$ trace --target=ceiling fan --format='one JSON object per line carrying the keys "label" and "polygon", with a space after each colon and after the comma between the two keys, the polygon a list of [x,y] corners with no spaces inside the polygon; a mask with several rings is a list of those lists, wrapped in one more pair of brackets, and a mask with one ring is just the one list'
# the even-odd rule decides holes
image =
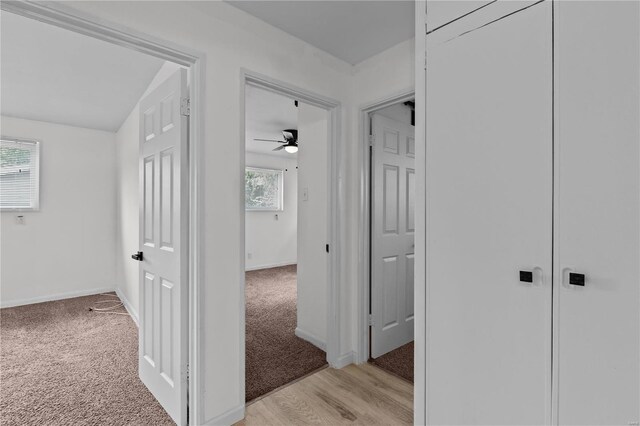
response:
{"label": "ceiling fan", "polygon": [[282,145],[272,150],[277,151],[284,149],[287,153],[296,153],[298,150],[298,131],[295,129],[284,129],[282,133],[284,140],[253,139],[256,141],[261,141],[281,143]]}

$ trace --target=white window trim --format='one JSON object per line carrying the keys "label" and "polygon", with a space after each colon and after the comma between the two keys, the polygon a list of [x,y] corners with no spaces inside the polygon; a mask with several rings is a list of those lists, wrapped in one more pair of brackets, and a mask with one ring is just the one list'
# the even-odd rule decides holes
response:
{"label": "white window trim", "polygon": [[247,206],[245,200],[245,211],[252,212],[280,212],[284,211],[284,169],[279,169],[260,167],[254,167],[247,166],[245,169],[245,177],[246,175],[246,171],[269,172],[271,173],[276,172],[279,176],[279,208],[252,208]]}
{"label": "white window trim", "polygon": [[41,141],[33,139],[27,139],[4,136],[0,136],[1,141],[11,142],[19,144],[30,144],[35,145],[36,157],[35,162],[31,165],[33,166],[32,171],[34,174],[34,179],[36,183],[33,206],[28,208],[22,207],[0,207],[0,212],[35,212],[40,210],[40,175]]}

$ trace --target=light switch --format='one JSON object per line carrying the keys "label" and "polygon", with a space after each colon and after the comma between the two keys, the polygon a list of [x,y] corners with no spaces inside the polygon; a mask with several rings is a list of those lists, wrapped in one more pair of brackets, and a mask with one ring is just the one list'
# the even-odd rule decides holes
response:
{"label": "light switch", "polygon": [[304,187],[302,190],[302,200],[304,201],[308,201],[308,187]]}

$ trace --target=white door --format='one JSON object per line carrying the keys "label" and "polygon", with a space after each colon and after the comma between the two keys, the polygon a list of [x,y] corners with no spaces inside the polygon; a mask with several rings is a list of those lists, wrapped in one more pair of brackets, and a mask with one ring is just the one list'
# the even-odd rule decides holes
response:
{"label": "white door", "polygon": [[372,114],[373,149],[372,154],[372,175],[371,284],[371,312],[372,316],[371,333],[371,357],[375,358],[414,340],[414,290],[415,176],[415,133],[414,126],[377,114]]}
{"label": "white door", "polygon": [[[556,136],[557,179],[556,228],[556,262],[555,331],[557,419],[558,424],[614,424],[631,425],[640,422],[640,90],[640,2],[599,1],[555,2],[557,131]],[[584,286],[571,284],[571,273],[584,275]],[[601,32],[593,32],[596,27],[607,29]]]}
{"label": "white door", "polygon": [[426,233],[427,311],[426,323],[428,371],[427,408],[428,424],[536,424],[548,424],[550,420],[551,347],[552,183],[552,53],[551,3],[544,2],[482,27],[461,28],[432,45],[427,35],[426,147],[427,225]]}
{"label": "white door", "polygon": [[140,278],[139,374],[141,379],[168,413],[178,425],[186,424],[187,408],[187,340],[188,336],[187,305],[187,233],[188,229],[187,214],[188,205],[187,144],[188,117],[181,115],[181,99],[187,98],[186,70],[179,70],[142,100],[140,104],[140,157],[139,161],[140,183],[140,248],[142,259],[139,269]]}

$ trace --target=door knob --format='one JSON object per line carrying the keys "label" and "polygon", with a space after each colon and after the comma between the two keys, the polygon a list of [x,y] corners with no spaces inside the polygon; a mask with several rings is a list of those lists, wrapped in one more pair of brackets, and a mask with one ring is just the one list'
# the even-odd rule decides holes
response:
{"label": "door knob", "polygon": [[131,256],[132,259],[139,261],[143,261],[143,252],[139,251],[138,252],[132,255]]}
{"label": "door knob", "polygon": [[519,271],[520,282],[533,283],[533,272],[531,271]]}
{"label": "door knob", "polygon": [[585,286],[585,275],[583,274],[570,272],[569,275],[569,284],[577,286]]}

